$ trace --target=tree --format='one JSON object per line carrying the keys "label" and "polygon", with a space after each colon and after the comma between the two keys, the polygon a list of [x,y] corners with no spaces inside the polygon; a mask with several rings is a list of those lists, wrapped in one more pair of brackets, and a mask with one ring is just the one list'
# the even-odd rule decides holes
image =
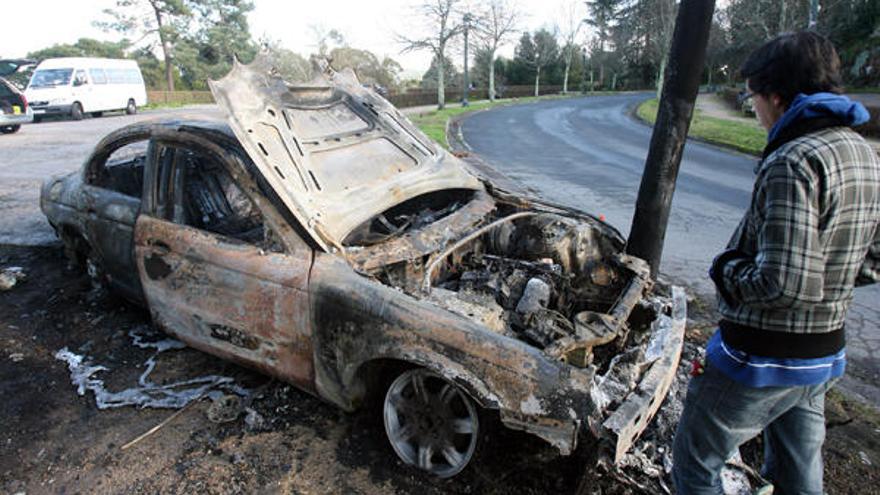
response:
{"label": "tree", "polygon": [[244,62],[251,61],[256,53],[256,46],[251,39],[246,15],[255,8],[249,0],[189,0],[190,8],[193,14],[188,32],[181,36],[176,48],[177,65],[180,69],[182,78],[191,89],[207,89],[207,79],[217,79],[228,73],[235,57]]}
{"label": "tree", "polygon": [[589,0],[586,2],[590,15],[585,21],[596,29],[596,36],[598,43],[595,53],[600,65],[599,70],[599,81],[600,85],[604,86],[605,72],[605,51],[611,36],[611,31],[614,26],[617,8],[620,0]]}
{"label": "tree", "polygon": [[577,14],[576,3],[570,1],[562,6],[562,16],[560,20],[561,40],[563,45],[562,54],[564,65],[563,93],[568,93],[568,84],[570,71],[574,54],[579,49],[575,42],[584,22]]}
{"label": "tree", "polygon": [[659,65],[655,86],[657,98],[661,95],[665,72],[668,62],[668,55],[671,46],[677,12],[677,6],[675,0],[643,0],[646,7],[645,11],[653,11],[654,15],[650,17],[654,22],[648,27],[654,34],[651,43],[646,43],[646,50],[654,66]]}
{"label": "tree", "polygon": [[309,61],[302,56],[286,48],[282,47],[278,40],[264,39],[260,43],[271,59],[273,66],[281,78],[290,82],[304,82],[309,81],[312,77],[312,67]]}
{"label": "tree", "polygon": [[476,27],[478,35],[478,45],[477,54],[482,53],[487,60],[488,76],[488,94],[490,101],[494,101],[496,97],[495,80],[495,57],[498,49],[508,42],[511,36],[517,32],[517,25],[521,16],[520,11],[511,3],[507,0],[491,0],[485,11],[479,15]]}
{"label": "tree", "polygon": [[525,32],[520,39],[520,43],[515,50],[515,57],[534,70],[535,77],[534,82],[535,87],[534,95],[538,96],[539,92],[542,69],[551,65],[557,61],[559,52],[558,45],[555,34],[543,28],[531,35]]}
{"label": "tree", "polygon": [[327,58],[331,49],[331,43],[334,48],[347,46],[344,35],[339,31],[332,28],[328,28],[322,24],[313,24],[308,26],[313,40],[313,45],[317,50],[317,55],[323,58]]}
{"label": "tree", "polygon": [[381,60],[370,51],[344,46],[333,49],[329,54],[331,65],[335,69],[351,68],[356,74],[361,82],[375,84],[390,89],[396,89],[398,85],[398,74],[402,71],[402,67],[395,61],[387,56]]}
{"label": "tree", "polygon": [[443,109],[445,105],[445,66],[447,62],[446,51],[448,45],[462,30],[463,26],[459,19],[458,6],[460,0],[425,0],[422,4],[415,7],[418,17],[431,34],[420,38],[413,38],[401,35],[396,35],[398,42],[404,45],[403,52],[414,51],[430,51],[433,56],[433,63],[439,64],[436,69],[438,109]]}
{"label": "tree", "polygon": [[[424,89],[438,89],[438,81],[442,80],[455,84],[462,79],[462,75],[457,71],[451,60],[447,59],[441,63],[435,56],[429,68],[422,77],[420,87]],[[442,77],[438,76],[439,67],[443,68],[444,73]]]}
{"label": "tree", "polygon": [[126,52],[131,46],[130,40],[124,39],[117,42],[101,41],[89,38],[80,38],[75,44],[56,44],[50,47],[34,51],[28,53],[27,58],[33,59],[39,61],[49,58],[68,57],[90,57],[113,58],[126,58]]}
{"label": "tree", "polygon": [[174,91],[174,81],[172,68],[173,44],[183,32],[191,12],[185,0],[116,0],[116,9],[105,9],[103,13],[112,19],[105,21],[98,21],[94,24],[106,30],[115,30],[127,35],[135,35],[136,41],[132,44],[136,45],[143,39],[152,37],[158,41],[163,54],[165,66],[166,87],[170,91]]}
{"label": "tree", "polygon": [[[719,19],[717,12],[713,21],[707,46],[706,60],[707,84],[711,89],[714,83],[713,75],[723,66],[726,44],[726,32]],[[729,67],[726,73],[730,74]]]}

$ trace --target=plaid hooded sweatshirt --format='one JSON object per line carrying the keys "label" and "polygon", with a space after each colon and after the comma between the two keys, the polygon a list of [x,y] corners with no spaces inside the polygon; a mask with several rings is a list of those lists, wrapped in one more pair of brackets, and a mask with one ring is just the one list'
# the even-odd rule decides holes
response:
{"label": "plaid hooded sweatshirt", "polygon": [[715,258],[710,273],[719,294],[720,330],[710,341],[706,351],[710,361],[735,379],[752,386],[802,385],[820,383],[844,372],[844,320],[855,286],[880,281],[880,159],[871,146],[848,126],[863,124],[869,117],[863,106],[837,94],[798,95],[770,133],[762,161],[758,164],[751,203],[725,250]]}

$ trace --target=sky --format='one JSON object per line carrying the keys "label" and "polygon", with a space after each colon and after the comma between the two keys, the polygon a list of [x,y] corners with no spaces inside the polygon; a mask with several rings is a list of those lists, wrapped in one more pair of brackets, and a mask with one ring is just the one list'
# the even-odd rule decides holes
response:
{"label": "sky", "polygon": [[[267,38],[280,41],[282,46],[306,56],[315,50],[312,26],[335,29],[343,34],[350,46],[369,50],[380,56],[389,56],[398,61],[404,69],[403,77],[419,77],[430,65],[430,54],[423,52],[400,54],[401,45],[395,42],[395,33],[407,34],[421,27],[413,12],[413,6],[420,4],[418,0],[372,0],[368,1],[346,0],[254,0],[255,8],[248,17],[254,39]],[[114,32],[107,33],[93,26],[92,22],[103,17],[102,10],[115,7],[115,0],[28,0],[22,9],[29,14],[20,18],[40,21],[6,22],[0,30],[0,58],[22,57],[31,51],[62,43],[72,43],[82,37],[111,41],[119,40],[120,35]],[[525,15],[520,25],[529,30],[552,26],[561,16],[567,0],[520,0],[518,5]],[[508,57],[512,57],[514,41],[499,53]],[[582,10],[581,14],[586,16],[584,2],[571,0]]]}

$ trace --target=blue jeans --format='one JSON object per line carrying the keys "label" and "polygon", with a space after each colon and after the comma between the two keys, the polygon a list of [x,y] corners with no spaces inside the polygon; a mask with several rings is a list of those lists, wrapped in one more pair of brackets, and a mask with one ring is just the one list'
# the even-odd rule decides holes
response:
{"label": "blue jeans", "polygon": [[774,495],[805,494],[823,495],[823,470],[821,449],[825,435],[824,402],[826,392],[836,380],[817,385],[803,386],[754,388],[745,386],[731,379],[707,362],[704,373],[691,379],[683,411],[676,434],[673,447],[674,466],[672,475],[678,495],[721,494],[720,472],[725,463],[743,443],[763,432],[765,448],[762,475],[774,484]]}

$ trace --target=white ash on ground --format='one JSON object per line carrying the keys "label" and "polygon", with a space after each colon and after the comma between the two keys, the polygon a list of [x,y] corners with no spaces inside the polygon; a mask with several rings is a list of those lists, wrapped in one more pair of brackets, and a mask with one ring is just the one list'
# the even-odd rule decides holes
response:
{"label": "white ash on ground", "polygon": [[27,278],[22,267],[13,266],[0,269],[0,291],[6,291],[12,289],[13,287]]}
{"label": "white ash on ground", "polygon": [[[653,420],[638,440],[617,466],[620,481],[631,485],[640,492],[651,493],[674,493],[670,474],[673,466],[672,445],[674,436],[683,408],[691,373],[693,360],[704,358],[704,350],[701,346],[685,341],[680,363],[666,399]],[[728,465],[721,474],[725,495],[744,495],[752,493],[752,485],[748,476],[744,470]],[[734,463],[743,463],[737,454]]]}

